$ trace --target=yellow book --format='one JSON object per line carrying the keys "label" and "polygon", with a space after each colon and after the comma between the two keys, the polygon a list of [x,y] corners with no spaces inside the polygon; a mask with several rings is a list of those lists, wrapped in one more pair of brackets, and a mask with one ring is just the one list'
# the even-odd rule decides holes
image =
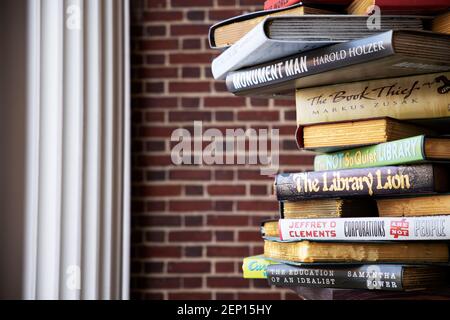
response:
{"label": "yellow book", "polygon": [[253,256],[244,258],[242,267],[243,273],[243,277],[247,279],[267,279],[267,266],[273,264],[277,264],[277,262],[272,261],[265,259],[263,255]]}
{"label": "yellow book", "polygon": [[266,240],[264,247],[264,256],[268,258],[291,262],[304,263],[365,263],[369,262],[388,263],[448,263],[449,248],[447,244],[443,242],[428,243],[418,242],[388,243],[378,243],[370,242],[360,243],[326,242],[312,242],[308,241],[292,242],[274,242]]}
{"label": "yellow book", "polygon": [[348,121],[381,117],[389,117],[400,120],[429,119],[450,118],[450,72],[439,73],[357,82],[310,88],[296,90],[297,121],[298,125],[303,125],[343,121]]}

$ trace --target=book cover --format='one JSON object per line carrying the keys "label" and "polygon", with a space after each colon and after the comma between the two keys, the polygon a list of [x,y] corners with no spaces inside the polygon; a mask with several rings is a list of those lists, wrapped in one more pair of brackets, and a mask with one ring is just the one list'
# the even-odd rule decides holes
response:
{"label": "book cover", "polygon": [[265,259],[263,255],[253,256],[244,258],[242,267],[243,273],[243,278],[250,279],[267,279],[267,268],[269,265],[276,264],[273,260],[269,260]]}
{"label": "book cover", "polygon": [[316,49],[300,54],[290,56],[263,64],[228,73],[226,80],[227,89],[237,95],[254,95],[275,97],[290,97],[296,88],[305,88],[357,81],[362,81],[441,72],[450,71],[450,36],[438,33],[413,31],[387,31],[373,36]]}
{"label": "book cover", "polygon": [[275,188],[277,197],[279,201],[287,200],[291,201],[315,198],[327,198],[361,196],[369,197],[380,196],[393,196],[413,194],[431,194],[437,192],[443,192],[448,189],[449,179],[448,170],[442,166],[427,164],[422,165],[374,167],[369,168],[325,171],[290,173],[280,174],[275,177]]}
{"label": "book cover", "polygon": [[399,291],[445,286],[448,281],[448,268],[443,267],[398,265],[380,264],[356,265],[325,265],[313,267],[314,266],[295,266],[284,264],[276,264],[267,267],[267,278],[270,285],[281,287],[294,288],[300,286],[311,288],[365,289],[370,290],[376,290]]}
{"label": "book cover", "polygon": [[297,219],[279,219],[278,224],[279,236],[281,241],[299,241],[303,240],[328,241],[349,241],[353,242],[366,241],[403,241],[407,240],[411,241],[450,240],[450,216],[411,217],[401,217],[351,218]]}
{"label": "book cover", "polygon": [[400,120],[407,120],[437,118],[445,118],[450,117],[450,72],[441,72],[422,75],[349,83],[296,90],[297,125],[302,125],[341,121],[346,121],[379,117],[389,117]]}
{"label": "book cover", "polygon": [[[370,146],[341,151],[333,153],[317,155],[314,160],[314,171],[322,171],[373,167],[420,163],[431,160],[425,153],[425,147],[426,135],[421,135],[412,137]],[[441,139],[450,139],[450,137],[441,137]]]}

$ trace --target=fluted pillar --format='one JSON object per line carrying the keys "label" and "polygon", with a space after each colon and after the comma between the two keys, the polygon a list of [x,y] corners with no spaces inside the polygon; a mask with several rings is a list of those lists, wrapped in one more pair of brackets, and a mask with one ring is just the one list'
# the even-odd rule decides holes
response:
{"label": "fluted pillar", "polygon": [[26,125],[27,131],[26,154],[26,187],[24,271],[23,293],[26,299],[113,299],[128,298],[129,258],[129,97],[128,0],[28,0],[27,5],[28,12],[27,21],[27,88]]}

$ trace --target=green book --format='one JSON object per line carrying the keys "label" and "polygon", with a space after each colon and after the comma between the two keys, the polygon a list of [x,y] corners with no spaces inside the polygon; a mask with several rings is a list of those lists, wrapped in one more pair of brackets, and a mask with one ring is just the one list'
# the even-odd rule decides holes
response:
{"label": "green book", "polygon": [[361,147],[327,154],[317,155],[314,161],[314,171],[320,171],[333,170],[362,168],[420,163],[430,161],[450,161],[450,137],[445,136],[437,137],[430,137],[423,135],[383,143],[376,145]]}

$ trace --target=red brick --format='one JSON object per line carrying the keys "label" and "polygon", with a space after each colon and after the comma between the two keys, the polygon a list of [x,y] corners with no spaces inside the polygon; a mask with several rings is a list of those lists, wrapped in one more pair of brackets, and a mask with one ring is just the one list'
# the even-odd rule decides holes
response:
{"label": "red brick", "polygon": [[138,76],[141,78],[153,79],[172,78],[177,78],[178,76],[178,69],[176,68],[168,67],[160,68],[162,67],[158,67],[154,68],[140,68],[138,71]]}
{"label": "red brick", "polygon": [[235,264],[232,262],[216,262],[215,265],[215,269],[216,273],[234,273],[235,269]]}
{"label": "red brick", "polygon": [[162,40],[147,40],[138,42],[138,50],[147,51],[151,50],[152,51],[160,51],[175,50],[179,48],[179,43],[177,39],[169,40],[170,39],[166,39]]}
{"label": "red brick", "polygon": [[278,204],[275,198],[274,200],[268,201],[260,200],[256,201],[252,200],[244,201],[239,201],[238,204],[237,209],[240,211],[274,211],[278,210]]}
{"label": "red brick", "polygon": [[212,117],[211,112],[206,112],[188,111],[190,112],[182,111],[171,111],[173,112],[169,112],[169,121],[172,122],[180,122],[207,121],[211,121]]}
{"label": "red brick", "polygon": [[234,240],[234,232],[232,231],[216,231],[215,233],[215,237],[217,242],[233,242]]}
{"label": "red brick", "polygon": [[213,58],[213,55],[208,53],[173,53],[175,54],[170,54],[169,59],[171,64],[210,64]]}
{"label": "red brick", "polygon": [[211,173],[210,171],[202,170],[171,170],[169,174],[169,178],[172,180],[202,180],[202,181],[211,179]]}
{"label": "red brick", "polygon": [[183,288],[199,288],[203,287],[203,279],[201,278],[197,278],[192,277],[188,278],[183,278],[183,285],[182,283]]}
{"label": "red brick", "polygon": [[173,82],[169,83],[169,91],[171,92],[184,93],[190,93],[209,92],[210,90],[210,83],[205,81],[203,82],[198,81],[194,82],[195,81],[190,81],[188,82]]}
{"label": "red brick", "polygon": [[238,299],[241,300],[277,300],[281,299],[281,293],[279,292],[275,292],[271,293],[238,293]]}
{"label": "red brick", "polygon": [[169,246],[166,245],[162,246],[143,246],[138,248],[138,255],[142,258],[166,258],[170,257],[172,258],[181,257],[181,247],[177,246]]}
{"label": "red brick", "polygon": [[210,25],[188,24],[183,24],[181,25],[172,25],[170,29],[170,32],[172,36],[182,36],[191,35],[206,36],[210,27]]}
{"label": "red brick", "polygon": [[241,278],[237,277],[208,277],[207,280],[207,286],[211,288],[248,288],[249,286],[249,281],[246,279]]}
{"label": "red brick", "polygon": [[147,0],[146,3],[147,8],[162,8],[166,7],[167,3],[168,0]]}
{"label": "red brick", "polygon": [[184,14],[180,11],[171,10],[167,11],[160,11],[153,10],[149,11],[146,11],[143,16],[143,19],[148,22],[163,21],[177,21],[182,19],[183,15]]}
{"label": "red brick", "polygon": [[209,273],[211,270],[211,264],[208,262],[169,262],[167,267],[169,273]]}
{"label": "red brick", "polygon": [[266,195],[267,193],[267,186],[265,185],[251,185],[250,190],[251,195]]}
{"label": "red brick", "polygon": [[169,210],[172,211],[182,212],[197,211],[208,211],[212,209],[212,202],[210,201],[198,200],[196,201],[171,201],[169,204]]}
{"label": "red brick", "polygon": [[169,300],[210,300],[212,299],[212,295],[211,293],[203,292],[176,292],[172,293],[169,293]]}
{"label": "red brick", "polygon": [[152,197],[177,196],[181,194],[182,189],[180,185],[146,185],[148,186],[143,186],[139,189],[141,189],[141,196]]}
{"label": "red brick", "polygon": [[155,97],[151,98],[147,97],[145,98],[133,98],[133,103],[134,107],[143,108],[161,108],[165,109],[166,108],[177,107],[177,98],[171,97]]}
{"label": "red brick", "polygon": [[243,10],[229,9],[225,10],[211,10],[207,13],[209,13],[209,19],[212,20],[223,20],[240,15],[243,13]]}
{"label": "red brick", "polygon": [[243,121],[278,121],[279,119],[279,112],[277,111],[239,111],[238,114],[238,120]]}
{"label": "red brick", "polygon": [[211,0],[171,0],[172,7],[185,7],[189,8],[194,7],[207,7],[211,6]]}
{"label": "red brick", "polygon": [[247,104],[246,103],[244,98],[232,97],[207,97],[204,99],[204,103],[205,107],[243,107]]}
{"label": "red brick", "polygon": [[210,185],[207,190],[209,194],[214,196],[227,195],[233,196],[234,195],[245,195],[245,186],[232,185],[228,186],[224,185]]}
{"label": "red brick", "polygon": [[258,229],[255,229],[255,231],[239,231],[238,236],[238,241],[241,242],[257,242],[261,241],[261,234]]}
{"label": "red brick", "polygon": [[208,216],[207,223],[208,225],[213,226],[245,226],[249,225],[249,217],[247,216],[231,215],[215,215],[211,216]]}
{"label": "red brick", "polygon": [[212,246],[207,248],[207,256],[210,257],[241,257],[248,256],[249,254],[249,248],[246,246]]}
{"label": "red brick", "polygon": [[193,21],[201,21],[205,19],[205,11],[191,10],[186,13],[187,19]]}
{"label": "red brick", "polygon": [[212,237],[212,235],[210,231],[173,231],[169,233],[169,241],[172,242],[207,242],[211,241]]}

